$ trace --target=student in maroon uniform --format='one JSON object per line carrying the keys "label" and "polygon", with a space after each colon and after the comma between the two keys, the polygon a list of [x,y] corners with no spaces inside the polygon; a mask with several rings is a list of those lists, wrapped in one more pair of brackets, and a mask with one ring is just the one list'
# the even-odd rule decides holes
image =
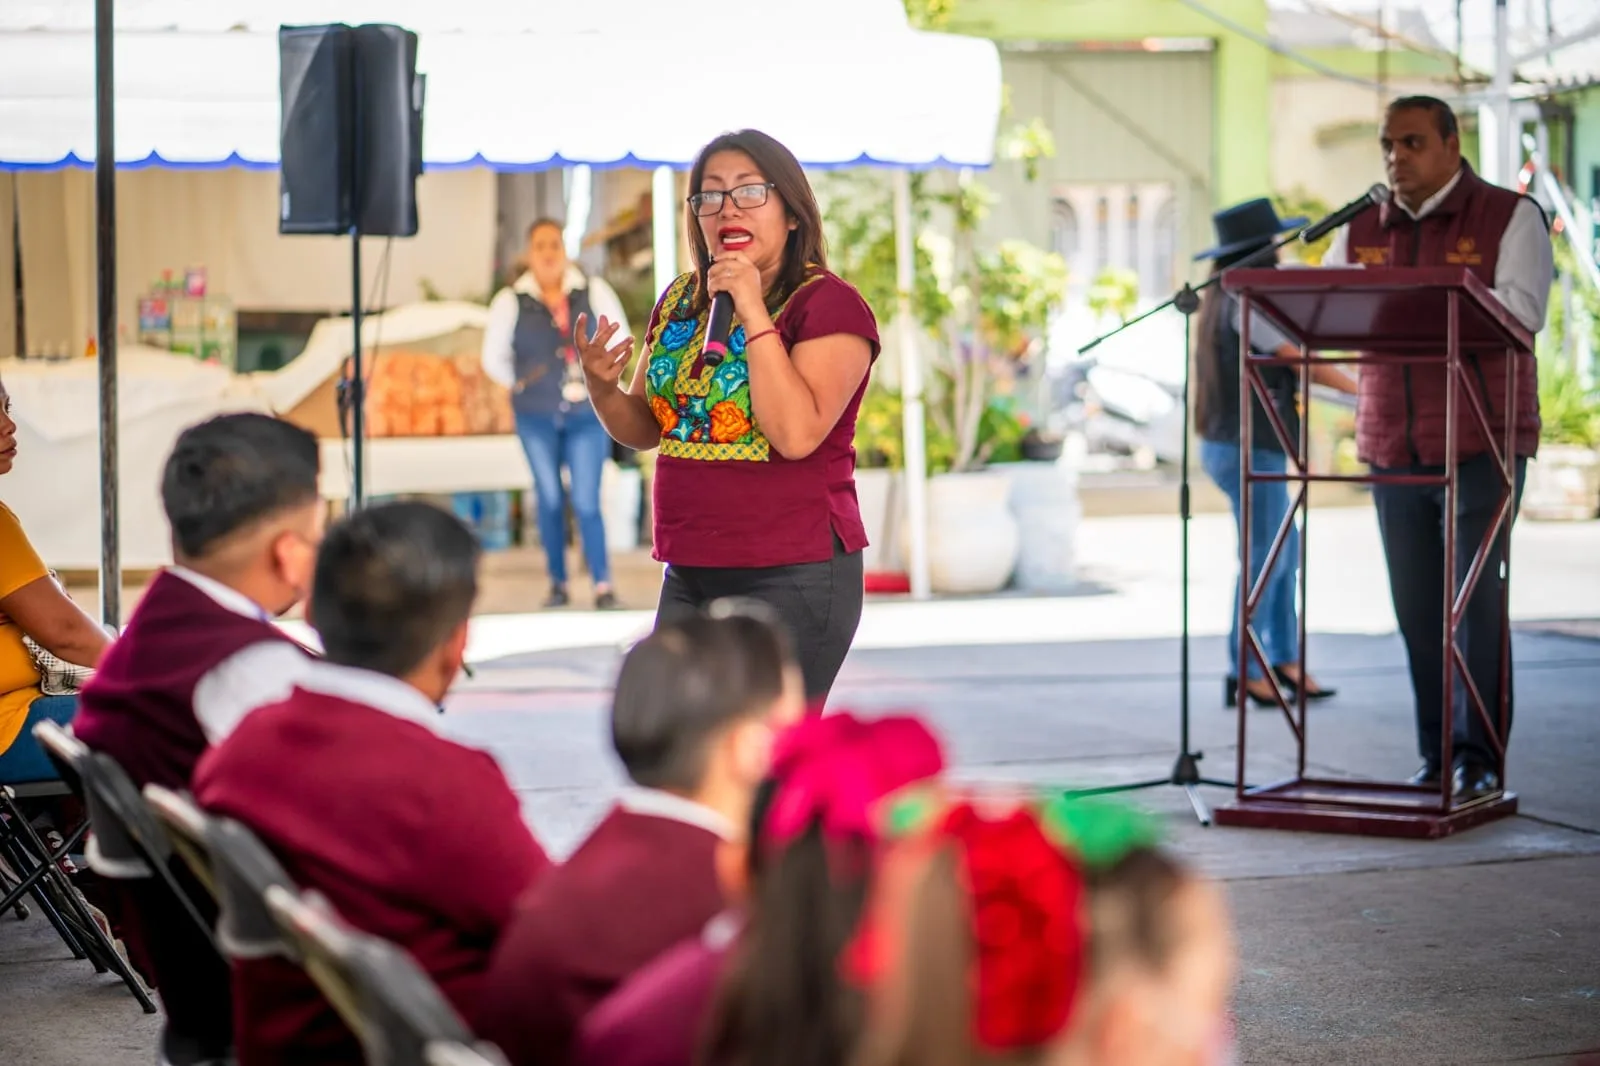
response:
{"label": "student in maroon uniform", "polygon": [[[438,707],[461,667],[477,585],[478,549],[471,531],[451,515],[423,503],[396,503],[359,511],[330,530],[318,558],[309,612],[328,661],[302,672],[288,698],[251,711],[228,738],[203,758],[195,774],[194,793],[201,806],[247,825],[273,850],[297,885],[322,893],[346,922],[407,949],[471,1025],[491,948],[512,914],[515,901],[549,865],[522,819],[517,798],[492,756],[438,735]],[[277,964],[248,964],[236,971],[237,1042],[239,1066],[360,1062],[360,1046],[303,973]]]}
{"label": "student in maroon uniform", "polygon": [[[83,743],[116,759],[136,783],[186,790],[200,754],[230,731],[246,708],[285,688],[309,658],[271,621],[298,603],[308,589],[324,513],[318,494],[319,448],[311,433],[264,414],[223,415],[183,431],[166,463],[160,492],[171,529],[174,565],[157,575],[81,695],[72,730]],[[168,1015],[162,1053],[173,1063],[220,1057],[232,1042],[228,969],[160,880],[107,882],[131,956],[150,973]],[[174,872],[207,918],[215,918],[207,896],[180,862]]]}
{"label": "student in maroon uniform", "polygon": [[[819,710],[850,648],[864,605],[862,550],[868,544],[855,489],[854,425],[880,341],[873,313],[856,289],[827,269],[820,210],[803,170],[789,149],[760,131],[744,130],[717,137],[702,150],[690,172],[687,227],[700,269],[676,278],[653,310],[631,385],[619,387],[632,339],[608,347],[620,328],[602,317],[592,339],[580,315],[575,336],[594,409],[614,439],[633,450],[659,449],[654,492],[654,556],[668,565],[658,607],[658,625],[691,615],[710,600],[728,596],[753,597],[771,603],[793,634],[809,701]],[[733,314],[725,352],[705,352],[710,296],[729,295]]]}
{"label": "student in maroon uniform", "polygon": [[698,616],[663,625],[628,652],[620,671],[612,715],[613,743],[633,785],[569,860],[546,876],[524,899],[496,951],[483,991],[480,1035],[498,1044],[514,1066],[565,1066],[578,1023],[591,1008],[654,956],[702,929],[724,905],[716,871],[717,851],[748,823],[755,788],[769,769],[773,732],[801,716],[804,687],[781,628],[761,613],[731,612],[714,603],[712,617]]}
{"label": "student in maroon uniform", "polygon": [[757,790],[747,842],[725,848],[721,870],[728,896],[744,901],[744,911],[720,914],[701,934],[665,953],[639,972],[585,1018],[573,1063],[577,1066],[780,1066],[836,1066],[847,1059],[860,1023],[859,996],[838,978],[839,955],[859,918],[878,847],[880,807],[890,794],[938,775],[945,765],[938,740],[919,720],[903,716],[863,721],[849,714],[837,713],[798,724],[779,740],[770,775]]}

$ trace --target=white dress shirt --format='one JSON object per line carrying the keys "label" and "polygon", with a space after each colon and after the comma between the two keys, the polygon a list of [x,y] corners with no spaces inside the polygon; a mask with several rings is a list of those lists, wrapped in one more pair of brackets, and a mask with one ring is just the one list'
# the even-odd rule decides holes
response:
{"label": "white dress shirt", "polygon": [[[1517,205],[1501,238],[1492,289],[1498,300],[1531,332],[1537,333],[1544,327],[1554,271],[1553,254],[1548,228],[1542,212],[1536,203],[1525,197]],[[1432,213],[1457,186],[1464,172],[1464,168],[1414,212],[1397,199],[1391,200],[1391,207],[1405,211],[1414,220],[1420,220]],[[1341,227],[1334,235],[1323,261],[1329,265],[1349,265],[1348,227]]]}
{"label": "white dress shirt", "polygon": [[[531,273],[524,272],[511,286],[500,290],[491,301],[483,336],[481,360],[485,375],[508,389],[514,385],[515,377],[512,344],[520,311],[518,295],[525,294],[543,303],[541,293]],[[588,278],[575,266],[569,266],[563,285],[567,293],[587,289],[592,314],[591,331],[602,317],[621,325],[611,342],[613,347],[632,333],[619,298],[613,289],[602,278]]]}
{"label": "white dress shirt", "polygon": [[618,807],[631,813],[677,821],[707,830],[723,840],[730,841],[737,839],[735,828],[722,814],[696,801],[662,790],[631,785],[618,797]]}

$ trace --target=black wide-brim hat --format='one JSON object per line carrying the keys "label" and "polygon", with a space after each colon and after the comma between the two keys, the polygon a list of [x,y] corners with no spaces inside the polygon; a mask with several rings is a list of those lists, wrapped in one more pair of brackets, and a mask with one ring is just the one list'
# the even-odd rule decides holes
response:
{"label": "black wide-brim hat", "polygon": [[1260,248],[1269,244],[1282,233],[1306,226],[1310,220],[1304,216],[1280,220],[1270,199],[1258,198],[1220,210],[1213,215],[1213,224],[1219,245],[1194,255],[1195,260],[1222,258]]}

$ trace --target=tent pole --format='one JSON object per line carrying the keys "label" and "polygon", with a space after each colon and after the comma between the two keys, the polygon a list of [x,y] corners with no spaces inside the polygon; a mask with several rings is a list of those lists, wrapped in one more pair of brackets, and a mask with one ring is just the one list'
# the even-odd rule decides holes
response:
{"label": "tent pole", "polygon": [[[655,291],[659,297],[678,275],[678,258],[677,224],[679,216],[679,207],[676,201],[676,184],[673,170],[667,166],[658,166],[652,174],[652,233]],[[643,324],[634,324],[636,328],[643,330]]]}
{"label": "tent pole", "polygon": [[895,231],[898,341],[900,350],[900,371],[903,408],[903,439],[909,543],[908,565],[911,595],[918,600],[927,599],[932,594],[927,544],[928,526],[926,486],[926,453],[922,367],[916,351],[917,327],[912,304],[914,281],[914,241],[909,169],[898,167],[893,170],[893,214]]}
{"label": "tent pole", "polygon": [[118,351],[115,194],[114,47],[113,0],[95,0],[95,53],[96,142],[95,165],[97,281],[97,338],[100,447],[101,529],[100,612],[102,624],[120,629],[121,572],[120,567],[118,428]]}

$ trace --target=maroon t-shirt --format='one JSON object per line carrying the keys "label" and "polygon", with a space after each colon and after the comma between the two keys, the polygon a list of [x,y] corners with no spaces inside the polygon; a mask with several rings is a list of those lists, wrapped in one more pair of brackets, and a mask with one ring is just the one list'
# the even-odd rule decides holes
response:
{"label": "maroon t-shirt", "polygon": [[[727,357],[715,368],[701,362],[707,313],[692,314],[698,277],[691,272],[676,279],[655,307],[645,337],[647,399],[661,429],[654,493],[654,558],[677,566],[766,567],[825,561],[833,556],[835,535],[848,553],[868,545],[855,490],[853,439],[858,409],[868,383],[865,378],[833,429],[813,453],[803,459],[787,460],[769,445],[752,413],[744,328],[736,321],[730,334]],[[818,269],[793,293],[773,318],[781,339],[790,350],[802,342],[836,334],[854,334],[868,340],[874,361],[880,348],[874,315],[856,289],[832,273]]]}

